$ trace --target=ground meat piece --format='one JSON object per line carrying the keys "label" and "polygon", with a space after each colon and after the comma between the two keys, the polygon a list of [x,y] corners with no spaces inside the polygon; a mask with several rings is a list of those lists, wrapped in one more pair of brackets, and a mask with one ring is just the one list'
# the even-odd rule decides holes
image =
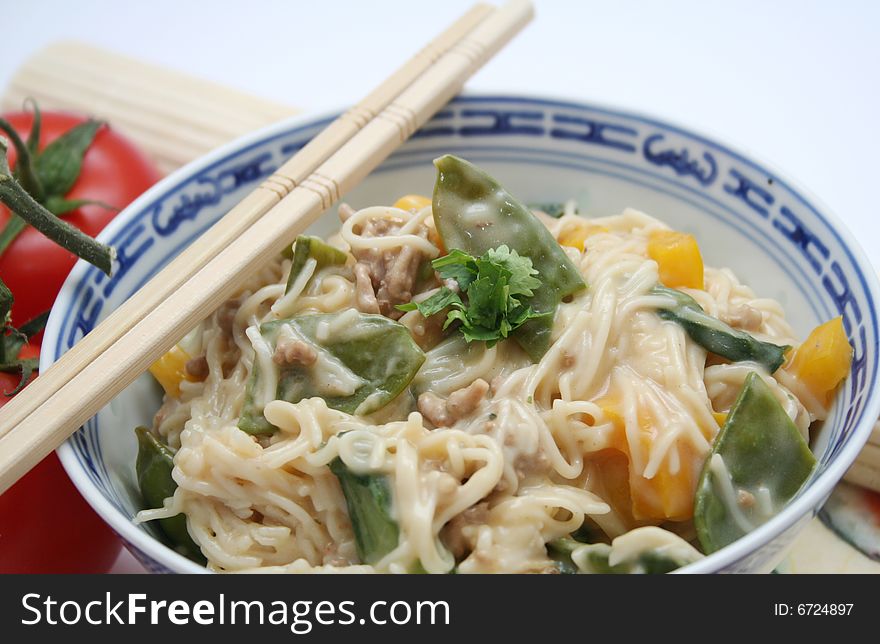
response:
{"label": "ground meat piece", "polygon": [[209,366],[206,356],[203,356],[194,358],[186,362],[185,369],[186,374],[197,381],[203,381],[209,376]]}
{"label": "ground meat piece", "polygon": [[324,550],[323,563],[326,566],[344,566],[351,565],[352,562],[350,561],[339,552],[337,544],[331,542],[326,545]]}
{"label": "ground meat piece", "polygon": [[500,373],[493,378],[490,383],[490,390],[493,395],[497,394],[508,378],[509,374]]}
{"label": "ground meat piece", "polygon": [[489,385],[484,379],[477,379],[470,385],[454,392],[445,400],[431,392],[426,392],[420,395],[417,402],[418,409],[423,416],[437,427],[443,427],[450,426],[458,420],[467,416],[474,411],[489,390]]}
{"label": "ground meat piece", "polygon": [[489,390],[489,385],[484,379],[477,379],[472,384],[467,387],[454,392],[449,396],[446,402],[446,407],[450,415],[457,419],[465,417],[474,411]]}
{"label": "ground meat piece", "polygon": [[153,419],[153,427],[154,433],[158,435],[159,428],[168,416],[179,403],[177,400],[169,396],[165,396],[163,403],[157,411]]}
{"label": "ground meat piece", "polygon": [[450,426],[453,423],[446,409],[446,400],[431,392],[425,392],[420,395],[417,402],[417,406],[420,413],[430,422],[436,427]]}
{"label": "ground meat piece", "polygon": [[471,541],[465,533],[468,527],[482,525],[486,523],[489,514],[488,503],[484,501],[474,505],[452,518],[443,528],[440,533],[441,540],[457,560],[462,560],[472,547]]}
{"label": "ground meat piece", "polygon": [[231,336],[235,317],[240,306],[240,303],[238,299],[231,299],[224,303],[217,311],[217,324],[226,336]]}
{"label": "ground meat piece", "polygon": [[759,329],[763,321],[763,315],[760,310],[746,304],[738,304],[731,307],[728,312],[726,322],[733,327],[753,331]]}
{"label": "ground meat piece", "polygon": [[[397,309],[396,305],[409,302],[412,298],[414,286],[418,278],[420,266],[424,258],[422,252],[409,245],[386,249],[355,249],[351,251],[360,264],[366,265],[380,313],[392,319],[398,319],[404,314]],[[396,234],[404,224],[402,220],[381,218],[368,221],[361,232],[362,237],[380,237]],[[428,235],[428,227],[422,224],[410,233],[425,239]]]}
{"label": "ground meat piece", "polygon": [[358,310],[365,313],[379,313],[379,305],[373,288],[369,266],[359,261],[354,268],[354,272],[356,280],[356,301]]}
{"label": "ground meat piece", "polygon": [[751,493],[746,490],[739,489],[737,495],[737,503],[743,508],[750,508],[754,506],[756,502],[755,496]]}
{"label": "ground meat piece", "polygon": [[524,479],[537,474],[541,474],[549,470],[551,464],[541,449],[531,454],[519,454],[514,461],[514,469],[519,479]]}
{"label": "ground meat piece", "polygon": [[[398,303],[409,302],[412,298],[412,289],[418,274],[419,265],[422,259],[422,253],[410,246],[404,246],[400,251],[396,259],[391,265],[386,275],[384,282],[377,295],[380,300],[385,299],[393,300]],[[388,298],[382,297],[387,294]]]}
{"label": "ground meat piece", "polygon": [[283,366],[298,363],[307,366],[314,364],[317,359],[317,353],[314,348],[307,343],[301,340],[280,338],[277,343],[275,351],[273,355],[273,361],[277,364]]}

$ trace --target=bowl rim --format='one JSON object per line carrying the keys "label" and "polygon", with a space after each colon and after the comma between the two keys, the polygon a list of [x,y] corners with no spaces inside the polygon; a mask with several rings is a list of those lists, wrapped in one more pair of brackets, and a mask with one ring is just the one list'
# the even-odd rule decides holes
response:
{"label": "bowl rim", "polygon": [[[451,103],[472,101],[525,102],[540,106],[591,110],[633,119],[707,143],[746,163],[769,171],[776,182],[802,199],[826,223],[849,253],[852,261],[864,278],[864,287],[875,302],[880,302],[880,283],[869,257],[845,224],[820,198],[771,162],[729,142],[709,129],[693,129],[672,119],[596,101],[541,93],[468,90],[452,99]],[[679,573],[713,573],[747,558],[751,553],[768,544],[808,515],[812,518],[857,456],[870,434],[874,423],[870,419],[880,417],[880,393],[873,395],[869,391],[861,422],[854,427],[847,443],[820,475],[777,515],[731,544],[674,572]],[[114,506],[88,477],[75,455],[70,438],[58,448],[57,453],[68,476],[82,495],[103,520],[132,547],[172,571],[187,573],[208,573],[208,569],[189,560],[142,529]],[[155,184],[114,218],[97,238],[108,242],[130,216],[183,180],[230,156],[289,130],[326,124],[345,110],[335,109],[298,114],[237,138],[176,170]],[[91,266],[80,259],[65,281],[54,305],[44,334],[44,338],[56,338],[60,331],[62,316],[54,312],[68,307],[77,286]],[[41,356],[40,368],[45,371],[56,359],[45,351]]]}

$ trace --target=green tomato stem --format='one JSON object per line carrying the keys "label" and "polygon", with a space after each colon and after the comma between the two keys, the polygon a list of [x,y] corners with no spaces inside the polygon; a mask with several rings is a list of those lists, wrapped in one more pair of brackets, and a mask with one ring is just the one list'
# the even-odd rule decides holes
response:
{"label": "green tomato stem", "polygon": [[36,201],[13,177],[6,158],[7,145],[5,139],[0,136],[0,201],[16,214],[51,240],[110,275],[115,252],[112,248],[98,242],[78,229],[55,216]]}

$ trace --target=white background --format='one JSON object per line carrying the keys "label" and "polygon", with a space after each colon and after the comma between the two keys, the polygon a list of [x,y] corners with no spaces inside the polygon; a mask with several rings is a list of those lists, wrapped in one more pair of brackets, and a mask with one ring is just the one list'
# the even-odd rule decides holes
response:
{"label": "white background", "polygon": [[[539,93],[590,100],[650,113],[714,135],[775,165],[819,197],[846,222],[880,269],[880,229],[876,204],[880,167],[875,158],[880,144],[880,2],[870,0],[782,1],[536,0],[536,21],[471,80],[470,88]],[[427,40],[471,5],[473,0],[314,0],[151,0],[147,3],[100,0],[0,0],[3,11],[0,87],[5,85],[17,67],[40,46],[60,38],[77,38],[172,67],[307,110],[341,107],[361,97]]]}
{"label": "white background", "polygon": [[[880,120],[880,3],[869,0],[783,1],[616,1],[536,0],[536,21],[470,81],[473,89],[545,94],[599,102],[652,114],[720,138],[776,166],[827,204],[851,228],[876,267],[880,269],[880,224],[878,218]],[[336,108],[357,100],[473,3],[469,0],[284,1],[280,0],[151,0],[147,2],[43,0],[0,0],[3,15],[0,63],[0,87],[5,86],[17,67],[40,47],[60,38],[76,38],[308,110]]]}

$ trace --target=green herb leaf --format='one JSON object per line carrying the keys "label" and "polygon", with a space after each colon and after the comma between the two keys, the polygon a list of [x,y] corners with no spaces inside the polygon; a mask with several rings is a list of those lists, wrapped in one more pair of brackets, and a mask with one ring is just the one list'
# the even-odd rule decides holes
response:
{"label": "green herb leaf", "polygon": [[80,174],[83,157],[103,123],[99,121],[90,120],[71,129],[59,137],[46,147],[36,160],[36,172],[42,183],[43,189],[47,195],[66,195],[73,186]]}
{"label": "green herb leaf", "polygon": [[444,280],[454,279],[467,297],[467,301],[447,287],[443,287],[436,293],[422,302],[412,302],[396,307],[403,311],[418,310],[427,318],[447,308],[453,308],[447,314],[444,330],[454,322],[460,322],[460,330],[467,342],[483,341],[490,347],[529,320],[543,316],[521,302],[519,297],[532,297],[533,291],[541,286],[538,271],[534,269],[530,258],[521,256],[505,244],[487,251],[481,258],[475,258],[460,250],[454,249],[447,255],[433,261],[434,268]]}
{"label": "green herb leaf", "polygon": [[434,161],[438,173],[433,196],[432,207],[435,224],[446,249],[458,248],[477,257],[504,244],[531,260],[539,274],[542,285],[525,303],[544,315],[537,316],[516,329],[513,337],[535,363],[549,348],[555,313],[561,301],[586,287],[578,269],[549,231],[529,209],[481,169],[458,157],[446,155]]}
{"label": "green herb leaf", "polygon": [[447,287],[443,287],[435,293],[421,302],[411,302],[406,304],[398,305],[397,309],[404,311],[410,311],[417,310],[426,318],[436,314],[442,310],[454,304],[461,304],[461,299],[459,295]]}
{"label": "green herb leaf", "polygon": [[442,279],[454,279],[462,289],[466,289],[477,276],[478,272],[478,267],[474,258],[470,255],[458,249],[452,249],[448,255],[438,258],[432,261],[432,266],[438,273]]}
{"label": "green herb leaf", "polygon": [[511,296],[523,295],[530,298],[534,295],[533,290],[541,286],[541,281],[533,276],[538,275],[538,271],[534,269],[530,258],[521,256],[511,250],[506,245],[502,245],[497,248],[489,250],[484,257],[477,264],[488,261],[503,267],[510,273],[509,283]]}

